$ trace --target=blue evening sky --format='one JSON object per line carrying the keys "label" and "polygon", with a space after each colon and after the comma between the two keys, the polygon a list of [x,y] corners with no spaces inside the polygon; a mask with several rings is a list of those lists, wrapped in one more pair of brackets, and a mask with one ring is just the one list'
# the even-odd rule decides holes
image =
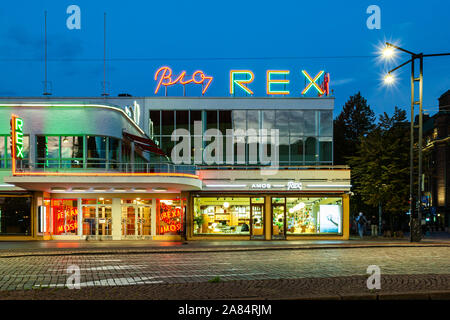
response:
{"label": "blue evening sky", "polygon": [[[44,10],[48,11],[48,80],[52,82],[54,96],[100,96],[103,77],[103,13],[107,12],[107,58],[114,59],[107,62],[107,79],[112,97],[124,92],[137,96],[153,96],[155,87],[154,73],[160,66],[168,65],[177,73],[183,70],[191,73],[199,69],[215,77],[206,96],[229,96],[229,69],[251,69],[256,76],[251,88],[257,96],[265,96],[266,69],[286,69],[292,71],[289,77],[291,96],[299,96],[305,81],[300,70],[305,69],[313,76],[321,69],[331,73],[331,87],[336,98],[335,116],[350,95],[360,91],[377,114],[385,111],[391,113],[396,105],[410,111],[410,97],[409,66],[396,73],[399,83],[394,87],[388,88],[382,85],[383,70],[407,60],[408,55],[401,55],[390,66],[376,59],[377,47],[385,40],[390,40],[411,51],[429,53],[450,52],[450,29],[448,21],[450,0],[408,1],[326,1],[267,1],[263,0],[191,1],[92,1],[80,0],[62,1],[2,1],[0,12],[0,67],[3,75],[0,80],[0,96],[41,96],[43,91],[43,51]],[[426,58],[424,66],[424,107],[431,115],[437,111],[438,97],[450,88],[450,57]],[[81,7],[81,30],[69,30],[66,26],[67,6],[75,4]],[[367,7],[374,4],[381,8],[381,30],[370,30],[366,27]],[[200,89],[189,85],[187,95],[199,95]],[[169,89],[169,95],[181,95],[181,88]]]}

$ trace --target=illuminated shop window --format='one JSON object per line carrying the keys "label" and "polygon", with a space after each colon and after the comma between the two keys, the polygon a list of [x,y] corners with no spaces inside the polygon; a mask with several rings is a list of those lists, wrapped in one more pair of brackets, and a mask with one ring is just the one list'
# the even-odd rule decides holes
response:
{"label": "illuminated shop window", "polygon": [[78,231],[78,214],[77,199],[52,199],[51,202],[52,228],[52,235],[76,235]]}
{"label": "illuminated shop window", "polygon": [[342,233],[342,198],[336,197],[329,197],[313,198],[305,197],[301,198],[294,197],[290,198],[286,198],[286,234],[305,234]]}
{"label": "illuminated shop window", "polygon": [[158,199],[156,204],[157,208],[157,233],[160,235],[178,235],[182,234],[183,228],[184,206],[182,208],[182,201],[179,199]]}
{"label": "illuminated shop window", "polygon": [[231,235],[235,234],[250,235],[250,197],[229,197],[225,198],[205,197],[196,197],[194,200],[194,234],[220,234]]}

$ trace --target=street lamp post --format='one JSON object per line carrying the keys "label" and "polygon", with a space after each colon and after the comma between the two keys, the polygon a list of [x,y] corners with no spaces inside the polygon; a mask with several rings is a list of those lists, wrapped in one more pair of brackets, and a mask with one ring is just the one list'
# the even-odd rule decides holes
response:
{"label": "street lamp post", "polygon": [[[409,60],[389,71],[384,81],[389,85],[395,81],[391,73],[410,63],[411,63],[411,104],[410,149],[410,194],[409,198],[410,202],[410,242],[420,242],[422,234],[421,230],[422,212],[422,151],[423,129],[423,57],[444,56],[448,56],[450,53],[430,54],[417,54],[387,42],[383,53],[384,57],[391,57],[394,53],[394,49],[407,53],[412,57]],[[413,150],[414,144],[414,107],[417,103],[419,106],[419,125],[418,146],[419,150],[418,169],[418,180],[417,205],[417,219],[414,219],[414,204],[415,206],[414,197],[413,178],[414,172],[413,160],[414,154]],[[419,77],[415,77],[415,60],[418,59],[420,64],[419,68],[420,70]],[[415,83],[419,81],[419,100],[415,101]]]}

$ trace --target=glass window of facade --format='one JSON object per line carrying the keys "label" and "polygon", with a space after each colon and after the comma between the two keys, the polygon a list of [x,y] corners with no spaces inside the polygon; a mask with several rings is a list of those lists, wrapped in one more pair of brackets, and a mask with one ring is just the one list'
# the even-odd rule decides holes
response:
{"label": "glass window of facade", "polygon": [[0,235],[31,235],[31,197],[12,197],[2,196],[0,199]]}
{"label": "glass window of facade", "polygon": [[166,136],[170,136],[174,130],[175,128],[175,121],[174,117],[175,113],[174,111],[162,111],[161,114],[161,135]]}
{"label": "glass window of facade", "polygon": [[[188,128],[194,136],[194,121],[202,121],[202,135],[206,129],[218,128],[223,136],[224,155],[222,165],[226,163],[226,129],[236,130],[242,129],[250,136],[255,132],[259,129],[279,129],[279,160],[281,165],[305,165],[332,164],[333,136],[333,114],[331,110],[246,110],[202,110],[150,111],[150,118],[154,139],[161,142],[161,147],[169,156],[174,144],[169,137],[175,127]],[[245,141],[243,149],[245,154],[244,164],[238,159],[236,143],[233,164],[246,165],[258,165],[253,161],[251,144],[259,140],[253,137],[243,137]],[[202,142],[203,149],[211,142]],[[158,125],[158,119],[162,119],[162,126]],[[192,158],[194,149],[194,144],[192,144]],[[256,131],[246,131],[255,129]]]}
{"label": "glass window of facade", "polygon": [[[11,140],[10,136],[0,136],[0,168],[11,168],[12,163],[11,146]],[[29,163],[29,136],[23,136],[23,144],[24,150],[23,152],[24,158],[17,163],[18,167],[23,166],[27,166]]]}
{"label": "glass window of facade", "polygon": [[83,168],[86,160],[86,167],[99,168],[105,168],[108,164],[110,168],[116,168],[119,162],[130,162],[130,151],[129,144],[125,144],[122,148],[123,159],[121,160],[121,140],[112,137],[100,136],[44,136],[36,135],[36,159],[37,167],[44,168]]}
{"label": "glass window of facade", "polygon": [[184,129],[189,130],[189,111],[185,110],[177,110],[176,113],[176,129]]}
{"label": "glass window of facade", "polygon": [[194,197],[194,235],[208,234],[237,235],[250,235],[250,197],[228,197],[224,198],[208,197]]}

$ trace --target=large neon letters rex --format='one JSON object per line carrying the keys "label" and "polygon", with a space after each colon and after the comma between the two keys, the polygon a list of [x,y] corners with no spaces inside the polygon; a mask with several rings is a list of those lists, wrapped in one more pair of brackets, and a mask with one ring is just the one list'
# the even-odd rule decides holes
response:
{"label": "large neon letters rex", "polygon": [[[177,84],[185,85],[190,83],[202,85],[202,96],[208,89],[213,79],[213,76],[207,76],[204,72],[199,70],[194,72],[191,76],[186,76],[186,71],[182,71],[178,76],[174,76],[170,67],[165,66],[158,69],[153,77],[157,84],[154,94],[158,94],[159,90],[162,86],[168,87]],[[266,70],[266,95],[290,95],[291,93],[288,87],[290,81],[287,77],[291,74],[289,70]],[[254,82],[255,76],[251,70],[236,70],[232,69],[229,74],[229,94],[234,95],[239,91],[251,95],[255,94],[250,87],[250,84]],[[300,71],[308,82],[302,92],[301,90],[301,95],[305,95],[313,87],[319,96],[329,95],[329,88],[330,78],[329,73],[324,73],[324,70],[320,71],[312,78],[305,69]],[[320,84],[318,81],[323,75],[323,80]]]}

